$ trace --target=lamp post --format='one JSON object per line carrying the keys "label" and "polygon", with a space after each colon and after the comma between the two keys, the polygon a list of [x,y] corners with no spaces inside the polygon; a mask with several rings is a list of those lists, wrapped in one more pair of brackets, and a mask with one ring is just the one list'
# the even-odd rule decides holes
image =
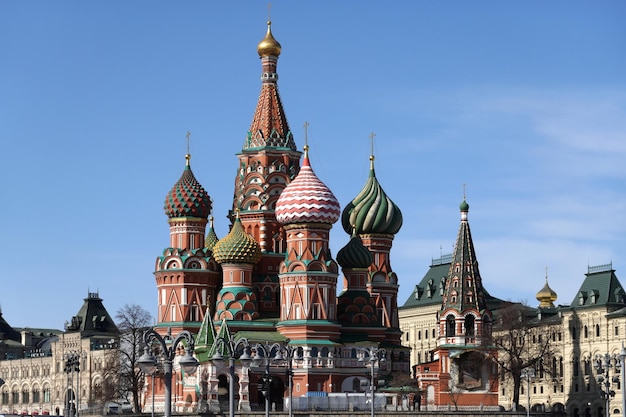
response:
{"label": "lamp post", "polygon": [[[173,339],[171,335],[171,329],[168,328],[167,334],[163,337],[151,328],[144,333],[144,341],[147,346],[152,346],[156,343],[160,348],[160,355],[163,360],[163,366],[165,389],[165,402],[164,417],[171,417],[172,408],[171,397],[172,368],[176,353],[177,346],[184,341],[186,342],[185,354],[179,360],[179,364],[184,371],[189,374],[193,374],[197,368],[199,363],[192,355],[194,347],[194,341],[190,332],[185,330],[181,332]],[[156,358],[146,349],[145,353],[136,361],[143,372],[152,371],[153,367],[156,367]]]}
{"label": "lamp post", "polygon": [[[65,415],[69,417],[78,416],[78,399],[74,389],[73,377],[75,372],[77,373],[78,390],[80,390],[80,363],[81,353],[73,351],[65,354],[65,358],[64,371],[67,375],[67,381],[68,389],[66,397],[66,411]],[[75,404],[75,409],[71,408],[73,403]]]}
{"label": "lamp post", "polygon": [[610,370],[613,366],[623,368],[623,361],[620,361],[621,355],[610,355],[608,352],[603,355],[596,355],[594,366],[598,375],[597,377],[597,381],[600,388],[600,397],[605,400],[605,417],[609,417],[610,411],[610,404],[611,398],[615,396],[615,391],[611,389],[611,384],[621,382],[617,375],[610,376]]}
{"label": "lamp post", "polygon": [[[154,417],[154,391],[155,375],[158,371],[158,363],[156,357],[150,354],[148,346],[144,346],[144,354],[140,357],[139,361],[144,361],[140,363],[140,367],[145,374],[151,376],[151,390],[152,404],[151,417]],[[148,362],[151,357],[154,361],[151,363]]]}
{"label": "lamp post", "polygon": [[239,359],[244,363],[249,362],[250,361],[249,346],[248,339],[242,338],[236,341],[220,337],[216,339],[216,351],[211,360],[215,362],[220,362],[224,360],[223,356],[219,350],[220,346],[225,349],[228,355],[229,367],[229,416],[234,417],[235,413],[234,397],[235,383],[235,362],[236,356],[240,350]]}
{"label": "lamp post", "polygon": [[533,368],[529,367],[525,368],[523,368],[520,375],[522,378],[526,379],[527,385],[527,402],[526,413],[527,417],[529,417],[530,413],[530,405],[531,407],[530,398],[530,380],[535,377],[535,373]]}
{"label": "lamp post", "polygon": [[622,417],[626,417],[626,394],[625,390],[624,385],[626,385],[626,350],[624,347],[624,342],[622,342],[622,349],[619,354],[619,361],[621,366],[622,382],[620,386],[622,393]]}
{"label": "lamp post", "polygon": [[384,362],[386,353],[385,349],[376,347],[357,347],[356,349],[361,353],[361,357],[359,358],[359,362],[365,362],[365,360],[368,360],[370,364],[371,370],[370,393],[371,391],[371,417],[374,417],[375,413],[375,386],[374,382],[375,374],[375,368],[377,364],[380,365],[380,362]]}
{"label": "lamp post", "polygon": [[293,417],[293,408],[292,404],[293,400],[293,361],[301,361],[303,358],[300,352],[301,348],[297,346],[290,345],[286,345],[279,345],[279,352],[287,363],[288,373],[289,395],[289,417]]}
{"label": "lamp post", "polygon": [[[272,360],[278,362],[282,361],[283,359],[281,352],[284,346],[278,343],[264,343],[266,344],[257,343],[254,348],[255,352],[252,358],[253,363],[256,367],[264,360],[265,372],[263,379],[262,389],[265,399],[265,417],[269,417],[271,389],[271,383],[272,377],[270,371],[270,364]],[[272,353],[275,357],[271,357]]]}

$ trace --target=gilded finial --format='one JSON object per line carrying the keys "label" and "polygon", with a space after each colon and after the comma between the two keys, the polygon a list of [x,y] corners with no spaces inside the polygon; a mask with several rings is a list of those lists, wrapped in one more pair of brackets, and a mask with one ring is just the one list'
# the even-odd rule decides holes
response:
{"label": "gilded finial", "polygon": [[273,37],[271,29],[271,21],[269,17],[270,12],[269,11],[271,5],[268,5],[268,12],[267,31],[265,36],[263,40],[259,43],[257,47],[257,51],[260,57],[273,56],[278,57],[281,52],[281,46],[279,42]]}
{"label": "gilded finial", "polygon": [[374,153],[374,139],[376,135],[373,131],[369,136],[370,142],[370,168],[373,169],[374,167],[374,158],[375,160]]}
{"label": "gilded finial", "polygon": [[462,185],[463,189],[463,201],[466,201],[466,185],[465,183]]}
{"label": "gilded finial", "polygon": [[188,130],[186,134],[187,146],[186,161],[186,165],[189,166],[190,164],[190,157],[191,159],[190,150],[190,138],[191,134]]}
{"label": "gilded finial", "polygon": [[303,150],[304,148],[304,158],[308,158],[308,152],[309,148],[308,143],[308,130],[309,124],[306,120],[303,125],[304,131],[304,138],[305,144]]}

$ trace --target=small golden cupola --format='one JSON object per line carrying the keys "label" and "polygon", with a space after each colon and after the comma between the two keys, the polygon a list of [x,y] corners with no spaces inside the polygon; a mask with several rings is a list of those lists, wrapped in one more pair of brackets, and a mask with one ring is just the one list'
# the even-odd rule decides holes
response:
{"label": "small golden cupola", "polygon": [[265,36],[259,43],[257,49],[258,53],[260,57],[273,56],[278,57],[281,52],[281,46],[279,42],[273,37],[271,30],[271,21],[267,21],[267,32]]}
{"label": "small golden cupola", "polygon": [[557,298],[557,295],[555,291],[551,289],[548,283],[548,277],[546,273],[545,283],[544,287],[536,294],[536,298],[540,303],[539,308],[555,308],[554,302]]}

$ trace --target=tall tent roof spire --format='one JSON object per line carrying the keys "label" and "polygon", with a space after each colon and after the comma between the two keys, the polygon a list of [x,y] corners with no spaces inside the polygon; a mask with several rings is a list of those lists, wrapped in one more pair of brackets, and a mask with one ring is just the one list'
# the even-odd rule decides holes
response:
{"label": "tall tent roof spire", "polygon": [[452,308],[461,313],[469,309],[481,311],[487,308],[485,297],[485,292],[482,286],[482,279],[480,275],[477,259],[469,225],[467,214],[469,210],[469,206],[464,198],[460,206],[461,216],[461,222],[452,258],[450,269],[448,275],[448,283],[445,288],[444,301],[441,309]]}
{"label": "tall tent roof spire", "polygon": [[280,43],[274,38],[271,28],[271,21],[267,21],[267,31],[265,36],[258,45],[257,50],[262,62],[262,73],[261,78],[262,86],[257,105],[246,141],[243,147],[243,151],[268,147],[277,148],[284,148],[296,151],[296,147],[287,120],[277,86],[278,77],[277,68],[277,61],[282,49]]}

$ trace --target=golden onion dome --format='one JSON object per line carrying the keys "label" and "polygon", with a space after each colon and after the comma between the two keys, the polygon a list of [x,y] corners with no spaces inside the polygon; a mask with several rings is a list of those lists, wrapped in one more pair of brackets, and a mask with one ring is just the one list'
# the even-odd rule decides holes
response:
{"label": "golden onion dome", "polygon": [[279,42],[273,37],[271,30],[271,21],[267,21],[267,32],[265,36],[258,45],[257,50],[260,57],[270,56],[274,56],[278,57],[281,52],[281,46]]}
{"label": "golden onion dome", "polygon": [[554,308],[554,302],[557,298],[556,292],[549,287],[547,276],[546,278],[546,282],[543,288],[536,294],[536,298],[540,303],[539,307],[548,308]]}

